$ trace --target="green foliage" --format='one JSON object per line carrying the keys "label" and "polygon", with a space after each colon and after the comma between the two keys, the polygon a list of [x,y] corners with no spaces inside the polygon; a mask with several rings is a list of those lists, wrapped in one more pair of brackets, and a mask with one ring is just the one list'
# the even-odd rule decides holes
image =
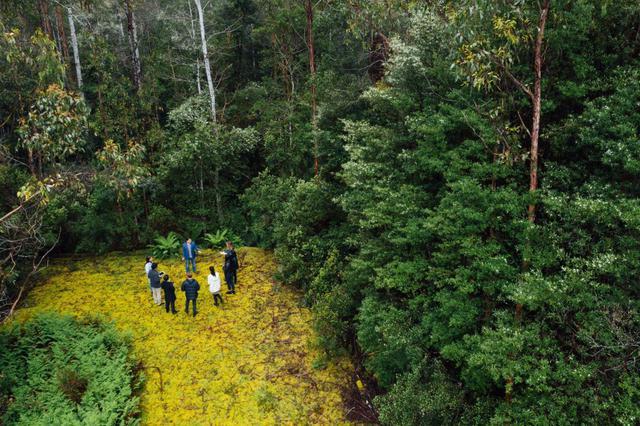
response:
{"label": "green foliage", "polygon": [[114,189],[119,201],[126,196],[130,197],[135,189],[140,186],[141,180],[146,176],[147,172],[146,168],[141,164],[145,151],[145,147],[130,140],[127,150],[123,150],[115,143],[111,140],[106,140],[103,149],[97,154],[97,158],[100,164],[105,170],[105,182]]}
{"label": "green foliage", "polygon": [[467,413],[466,419],[461,417],[465,410],[464,393],[460,386],[449,377],[443,365],[438,361],[431,361],[426,358],[414,365],[412,370],[399,377],[397,382],[392,391],[385,395],[376,398],[377,405],[381,407],[380,414],[380,419],[383,424],[404,425],[447,425],[480,423],[477,418],[473,421]]}
{"label": "green foliage", "polygon": [[228,239],[228,234],[229,234],[227,229],[223,229],[221,230],[217,230],[214,234],[206,233],[204,238],[209,247],[214,248],[219,248],[223,247],[225,243]]}
{"label": "green foliage", "polygon": [[150,231],[156,234],[161,234],[166,235],[173,229],[177,229],[177,219],[171,210],[161,205],[153,205],[150,209],[148,220]]}
{"label": "green foliage", "polygon": [[70,94],[57,85],[51,85],[44,90],[38,93],[38,97],[35,103],[31,108],[26,120],[21,120],[21,126],[17,131],[21,138],[21,146],[39,154],[42,162],[58,162],[83,150],[83,139],[87,124],[86,109],[83,101],[79,96]]}
{"label": "green foliage", "polygon": [[3,424],[50,424],[53,418],[58,422],[71,425],[90,424],[138,424],[138,393],[140,382],[135,363],[130,354],[130,345],[126,338],[118,334],[113,326],[96,320],[78,321],[70,317],[42,315],[24,324],[15,324],[0,331],[0,363],[3,373],[0,377],[0,396],[3,408],[1,413]]}
{"label": "green foliage", "polygon": [[231,241],[236,249],[240,248],[242,245],[242,239],[227,229],[216,230],[214,234],[210,233],[206,233],[204,237],[205,242],[207,246],[211,248],[216,249],[224,248],[226,242]]}
{"label": "green foliage", "polygon": [[86,207],[79,211],[74,209],[79,215],[76,223],[72,224],[72,234],[78,241],[76,249],[81,252],[101,253],[106,251],[137,246],[139,229],[136,225],[136,216],[122,207],[118,211],[118,195],[110,184],[97,180],[86,200]]}
{"label": "green foliage", "polygon": [[[61,250],[92,252],[145,246],[156,235],[178,232],[219,248],[225,238],[276,249],[279,279],[303,289],[327,357],[350,349],[382,392],[374,401],[384,424],[634,424],[638,422],[637,365],[640,257],[639,189],[640,77],[638,64],[640,8],[636,1],[551,0],[543,47],[539,190],[529,193],[531,103],[526,92],[533,89],[533,53],[541,2],[473,0],[422,2],[381,1],[313,2],[316,75],[310,74],[304,2],[223,0],[206,9],[206,27],[235,29],[208,35],[219,109],[214,124],[199,62],[200,48],[185,27],[183,4],[168,1],[135,3],[136,15],[142,22],[143,88],[132,90],[129,60],[109,5],[95,4],[80,22],[102,22],[80,37],[87,113],[79,99],[62,88],[75,80],[64,75],[55,43],[42,33],[23,34],[8,27],[39,24],[41,10],[14,2],[4,8],[0,84],[0,116],[7,117],[0,136],[13,158],[1,163],[21,173],[1,170],[4,211],[12,209],[29,160],[45,160],[44,170],[72,174],[77,182],[51,196],[45,217],[45,239],[52,242],[61,228]],[[162,257],[180,254],[176,236],[158,239],[151,247]],[[255,394],[267,410],[277,405],[266,388]],[[536,221],[527,221],[526,205],[537,203]],[[368,69],[384,77],[370,83]],[[44,102],[43,95],[51,84],[56,91]],[[312,123],[312,99],[316,103],[317,123]],[[316,142],[319,167],[316,177],[314,162]]]}
{"label": "green foliage", "polygon": [[152,253],[155,257],[162,258],[170,258],[180,256],[181,239],[177,234],[173,232],[169,232],[166,237],[160,236],[156,237],[153,244],[149,244],[148,248],[151,249]]}
{"label": "green foliage", "polygon": [[349,345],[354,334],[351,319],[355,314],[358,305],[358,290],[348,280],[344,279],[344,254],[335,249],[333,249],[313,280],[306,292],[307,302],[313,307],[314,319],[314,326],[319,336],[319,342],[326,352],[332,355],[343,352]]}
{"label": "green foliage", "polygon": [[12,167],[8,164],[0,164],[0,205],[3,211],[8,210],[16,201],[18,192],[27,182],[29,177],[28,173],[24,170]]}
{"label": "green foliage", "polygon": [[10,122],[17,123],[19,117],[26,113],[28,109],[35,100],[37,90],[44,90],[51,85],[63,85],[64,68],[56,51],[54,42],[38,28],[32,35],[24,34],[18,29],[18,25],[10,25],[3,18],[0,22],[0,49],[3,53],[0,57],[0,67],[3,71],[0,75],[0,85],[4,88],[0,94],[0,115],[12,121],[4,122],[3,126]]}
{"label": "green foliage", "polygon": [[250,230],[250,237],[259,244],[271,248],[275,247],[279,243],[276,239],[274,226],[278,217],[283,213],[282,209],[297,181],[292,178],[280,178],[264,173],[254,179],[252,186],[243,194],[242,198],[243,204],[249,216]]}
{"label": "green foliage", "polygon": [[[430,76],[450,60],[427,37],[439,38],[434,31],[398,49],[387,79],[395,86],[372,89],[366,95],[372,114],[367,120],[346,122],[348,159],[341,173],[348,188],[339,200],[357,229],[358,252],[350,263],[353,278],[369,276],[362,285],[367,291],[356,317],[357,342],[368,355],[364,365],[390,393],[377,400],[383,422],[391,424],[470,423],[572,424],[577,418],[588,423],[624,422],[634,411],[616,411],[606,400],[626,401],[632,395],[606,383],[621,383],[626,374],[618,370],[632,347],[621,343],[637,325],[630,319],[637,308],[637,294],[627,284],[639,266],[626,255],[636,252],[637,231],[628,218],[634,217],[636,191],[613,182],[617,173],[634,176],[633,155],[629,137],[638,126],[631,108],[636,92],[630,71],[610,70],[615,94],[586,105],[584,117],[564,117],[550,99],[546,115],[555,125],[549,125],[553,148],[545,154],[545,190],[540,195],[541,215],[534,226],[525,221],[526,194],[522,189],[528,172],[519,152],[527,136],[503,113],[521,114],[520,102],[505,103],[498,92],[494,111],[490,95],[480,101],[474,91],[462,97],[451,75]],[[423,99],[405,77],[408,68],[419,72],[414,81],[427,81],[440,98]],[[510,24],[478,19],[506,40]],[[519,72],[526,73],[517,53],[503,58]],[[402,395],[416,395],[416,405],[403,405]],[[595,357],[596,347],[620,348]],[[454,418],[440,419],[441,410],[456,414]],[[517,321],[517,304],[524,310],[524,320]],[[596,19],[579,8],[574,11],[584,18]],[[486,113],[468,107],[483,102]],[[460,383],[465,392],[456,392],[450,383]],[[477,27],[475,35],[487,40],[488,35]],[[435,353],[438,357],[420,365],[421,360]],[[389,118],[404,115],[400,126]],[[422,70],[420,57],[431,59]],[[515,95],[517,87],[500,86]],[[594,36],[571,33],[577,39]],[[568,19],[558,11],[554,19]],[[438,401],[454,404],[445,409]],[[480,1],[479,7],[495,7]]]}
{"label": "green foliage", "polygon": [[332,200],[331,186],[321,181],[299,181],[294,187],[286,202],[279,209],[278,216],[273,228],[274,240],[279,242],[276,251],[276,257],[281,261],[280,270],[281,278],[286,282],[307,288],[314,278],[315,273],[325,260],[329,248],[334,247],[340,242],[331,232],[340,232],[329,227],[331,222],[339,219],[339,214]]}

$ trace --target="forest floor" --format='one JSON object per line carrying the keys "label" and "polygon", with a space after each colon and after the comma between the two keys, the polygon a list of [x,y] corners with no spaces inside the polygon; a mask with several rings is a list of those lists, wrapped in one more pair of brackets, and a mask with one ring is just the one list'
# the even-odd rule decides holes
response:
{"label": "forest floor", "polygon": [[[258,249],[244,248],[239,251],[242,262],[235,295],[223,295],[225,304],[216,308],[208,289],[205,271],[211,263],[221,272],[222,257],[205,250],[199,258],[199,271],[195,276],[201,286],[198,302],[198,315],[194,318],[184,312],[184,294],[177,289],[176,315],[165,313],[164,307],[154,306],[143,269],[144,253],[114,253],[101,257],[56,259],[44,272],[44,276],[14,315],[22,322],[37,313],[51,311],[79,316],[100,316],[113,321],[119,329],[131,335],[135,357],[143,363],[145,380],[141,395],[142,423],[150,425],[171,424],[189,425],[248,424],[346,424],[343,397],[352,367],[347,360],[330,361],[318,369],[313,366],[321,353],[313,345],[314,336],[311,326],[311,313],[300,304],[300,293],[272,280],[276,267],[272,254]],[[176,259],[159,262],[159,270],[169,274],[178,289],[184,278],[184,264]]]}

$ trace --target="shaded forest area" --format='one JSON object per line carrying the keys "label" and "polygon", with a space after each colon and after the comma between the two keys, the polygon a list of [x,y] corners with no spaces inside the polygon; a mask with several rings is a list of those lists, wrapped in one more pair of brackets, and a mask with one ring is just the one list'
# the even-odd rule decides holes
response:
{"label": "shaded forest area", "polygon": [[326,355],[351,353],[382,424],[637,424],[640,420],[640,333],[638,276],[640,272],[640,3],[630,0],[437,0],[425,1],[373,0],[33,0],[4,0],[0,5],[0,273],[3,316],[11,312],[51,253],[94,253],[142,248],[172,231],[197,239],[222,230],[247,244],[276,249],[280,280],[303,289]]}

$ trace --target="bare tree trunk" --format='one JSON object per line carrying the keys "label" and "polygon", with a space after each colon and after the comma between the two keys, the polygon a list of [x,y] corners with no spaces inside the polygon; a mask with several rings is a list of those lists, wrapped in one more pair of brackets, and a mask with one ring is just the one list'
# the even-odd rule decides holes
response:
{"label": "bare tree trunk", "polygon": [[40,13],[41,23],[42,29],[46,35],[53,39],[53,33],[50,22],[49,17],[49,6],[47,0],[38,0],[37,5]]}
{"label": "bare tree trunk", "polygon": [[[533,97],[532,101],[533,105],[533,111],[531,135],[530,181],[530,192],[535,192],[538,187],[538,146],[540,129],[541,109],[541,88],[542,76],[544,32],[550,6],[550,0],[545,0],[541,8],[534,53],[534,69],[535,75]],[[531,223],[535,223],[536,205],[533,203],[528,206],[528,218]]]}
{"label": "bare tree trunk", "polygon": [[219,226],[222,226],[224,219],[222,208],[222,204],[220,191],[219,184],[219,177],[220,167],[216,166],[214,178],[214,187],[215,191],[216,207],[218,218]]}
{"label": "bare tree trunk", "polygon": [[64,65],[65,62],[64,57],[60,34],[59,27],[57,20],[57,14],[54,14],[54,20],[52,24],[53,26],[52,30],[53,34],[53,38],[60,62]]}
{"label": "bare tree trunk", "polygon": [[28,153],[28,162],[30,171],[33,177],[37,177],[36,167],[35,167],[33,150],[29,147],[27,151]]}
{"label": "bare tree trunk", "polygon": [[127,15],[127,27],[129,38],[129,42],[131,54],[132,66],[132,80],[136,91],[139,91],[141,86],[141,67],[138,44],[137,31],[134,14],[131,5],[131,0],[125,0],[124,2],[126,17]]}
{"label": "bare tree trunk", "polygon": [[56,27],[57,31],[60,42],[63,59],[66,65],[69,63],[69,51],[67,38],[65,30],[63,16],[62,8],[59,4],[55,6]]}
{"label": "bare tree trunk", "polygon": [[80,92],[82,88],[82,80],[81,65],[79,55],[78,45],[76,32],[72,13],[70,8],[67,10],[68,14],[68,20],[70,29],[74,61],[75,66],[77,87]]}
{"label": "bare tree trunk", "polygon": [[314,18],[313,13],[313,7],[312,0],[306,0],[305,6],[306,14],[306,34],[309,56],[309,63],[311,82],[311,97],[312,119],[313,144],[314,166],[314,174],[316,178],[319,174],[318,145],[318,141],[317,108],[317,89],[315,80],[317,71],[315,61],[313,29],[313,22]]}
{"label": "bare tree trunk", "polygon": [[[531,194],[535,193],[538,188],[538,152],[541,112],[541,89],[542,75],[543,55],[544,33],[550,7],[550,0],[545,0],[542,5],[540,11],[540,16],[534,50],[534,88],[533,93],[529,92],[532,102],[532,124],[530,140],[531,141],[530,156],[530,185],[529,190]],[[528,207],[528,219],[531,224],[535,223],[536,211],[536,204],[532,202]],[[521,322],[523,306],[520,302],[516,304],[515,318],[517,323]],[[523,261],[523,269],[528,269],[528,260]]]}
{"label": "bare tree trunk", "polygon": [[200,66],[199,57],[196,62],[196,78],[197,88],[197,92],[200,96],[202,93],[201,81],[200,74]]}
{"label": "bare tree trunk", "polygon": [[198,13],[202,48],[203,58],[205,71],[207,79],[208,86],[211,104],[211,111],[213,122],[216,123],[216,103],[215,94],[208,55],[204,22],[203,10],[200,0],[194,0]]}

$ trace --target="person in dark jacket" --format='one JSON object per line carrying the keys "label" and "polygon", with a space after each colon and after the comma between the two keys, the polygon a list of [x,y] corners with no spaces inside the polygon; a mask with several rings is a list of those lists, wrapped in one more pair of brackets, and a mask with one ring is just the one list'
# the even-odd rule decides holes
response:
{"label": "person in dark jacket", "polygon": [[199,250],[195,242],[194,242],[189,238],[182,244],[182,257],[185,262],[185,269],[188,274],[191,265],[192,272],[195,273],[197,272],[196,267],[196,258]]}
{"label": "person in dark jacket", "polygon": [[162,302],[160,274],[157,269],[157,263],[153,263],[149,272],[148,276],[152,292],[154,303],[159,306]]}
{"label": "person in dark jacket", "polygon": [[170,310],[170,307],[173,314],[177,314],[175,307],[175,303],[176,297],[174,283],[169,280],[169,275],[164,275],[162,285],[162,290],[164,291],[165,303],[165,309],[168,314]]}
{"label": "person in dark jacket", "polygon": [[239,268],[239,264],[236,252],[235,252],[233,244],[231,241],[227,241],[226,244],[227,249],[219,253],[225,256],[225,262],[224,260],[223,270],[228,288],[227,294],[235,294],[235,285],[237,282],[237,271]]}
{"label": "person in dark jacket", "polygon": [[193,311],[193,316],[195,317],[197,312],[196,303],[197,298],[200,287],[199,283],[193,278],[191,273],[187,273],[187,279],[182,283],[181,288],[182,291],[185,292],[186,302],[185,312],[188,314],[189,310],[189,302],[192,301]]}

